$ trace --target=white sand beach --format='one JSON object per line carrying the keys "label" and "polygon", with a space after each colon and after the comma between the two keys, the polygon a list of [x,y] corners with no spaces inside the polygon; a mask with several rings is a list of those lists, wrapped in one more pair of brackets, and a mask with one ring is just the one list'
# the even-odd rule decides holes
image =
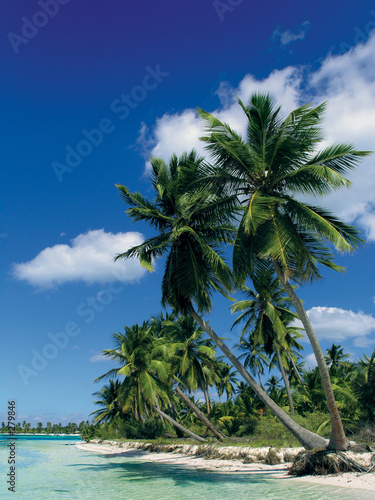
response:
{"label": "white sand beach", "polygon": [[[207,470],[215,472],[225,472],[247,474],[271,474],[276,479],[284,479],[356,489],[367,490],[363,492],[366,500],[375,499],[375,473],[360,474],[356,473],[345,473],[337,475],[292,477],[288,475],[288,468],[292,463],[286,462],[275,465],[269,465],[261,461],[261,457],[265,457],[270,448],[228,447],[222,447],[223,455],[236,452],[241,454],[241,458],[221,459],[213,459],[195,455],[198,445],[170,446],[170,452],[151,452],[139,447],[145,447],[145,443],[129,442],[122,443],[113,441],[102,441],[94,440],[88,443],[83,442],[75,445],[80,449],[107,455],[122,455],[129,458],[141,459],[147,461],[178,465],[189,468]],[[303,448],[284,448],[276,452],[281,459],[295,456]],[[363,463],[370,463],[371,453],[363,454]],[[245,456],[254,463],[248,463],[243,462]]]}

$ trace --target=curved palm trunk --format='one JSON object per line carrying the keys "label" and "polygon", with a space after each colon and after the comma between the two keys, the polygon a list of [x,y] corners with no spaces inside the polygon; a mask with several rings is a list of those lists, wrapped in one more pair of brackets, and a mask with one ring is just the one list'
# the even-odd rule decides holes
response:
{"label": "curved palm trunk", "polygon": [[199,409],[183,391],[176,385],[175,388],[176,392],[198,417],[206,427],[210,429],[216,437],[222,441],[224,440],[224,436],[217,430],[211,422]]}
{"label": "curved palm trunk", "polygon": [[277,356],[279,366],[280,370],[284,383],[285,388],[287,393],[288,400],[291,414],[293,416],[295,415],[293,402],[291,392],[289,381],[286,375],[285,369],[283,365],[279,348],[276,344],[275,348]]}
{"label": "curved palm trunk", "polygon": [[332,429],[328,449],[339,450],[347,450],[349,446],[349,442],[346,436],[337,406],[334,395],[328,369],[320,345],[308,316],[300,300],[292,287],[282,272],[277,262],[273,259],[273,264],[277,274],[295,309],[298,315],[301,320],[312,347],[318,366],[330,416]]}
{"label": "curved palm trunk", "polygon": [[320,436],[304,428],[298,424],[277,405],[264,391],[251,376],[232,352],[222,341],[214,331],[196,312],[191,305],[189,312],[195,320],[201,327],[205,331],[228,358],[239,373],[245,380],[264,403],[274,414],[300,443],[307,449],[319,448],[327,446],[327,440]]}
{"label": "curved palm trunk", "polygon": [[153,409],[162,417],[176,427],[185,433],[189,435],[194,439],[201,442],[206,442],[206,440],[197,435],[177,422],[171,417],[165,413],[159,408],[157,406],[153,406]]}

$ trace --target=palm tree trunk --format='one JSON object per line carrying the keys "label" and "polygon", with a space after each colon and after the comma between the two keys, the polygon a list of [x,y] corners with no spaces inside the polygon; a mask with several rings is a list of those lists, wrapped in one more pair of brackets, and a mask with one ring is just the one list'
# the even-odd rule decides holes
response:
{"label": "palm tree trunk", "polygon": [[206,389],[203,389],[203,393],[205,398],[207,410],[207,415],[208,419],[210,418],[211,410],[210,405],[210,401],[208,395],[208,393]]}
{"label": "palm tree trunk", "polygon": [[176,385],[175,384],[175,389],[177,393],[183,400],[191,409],[195,413],[205,426],[211,430],[216,437],[222,441],[224,440],[224,436],[219,432],[211,422],[199,409],[183,391]]}
{"label": "palm tree trunk", "polygon": [[134,404],[134,416],[136,421],[139,421],[139,417],[138,410],[137,399],[135,395]]}
{"label": "palm tree trunk", "polygon": [[301,375],[294,360],[292,355],[289,355],[289,358],[292,364],[294,370],[303,388],[305,387],[305,385]]}
{"label": "palm tree trunk", "polygon": [[264,391],[264,389],[261,378],[259,367],[256,364],[256,370],[257,372],[260,385],[260,386]]}
{"label": "palm tree trunk", "polygon": [[[208,388],[207,386],[207,390],[203,388],[202,387],[202,391],[204,395],[206,403],[207,411],[207,417],[209,421],[210,419],[210,415],[211,411],[210,406],[210,402],[208,394]],[[207,437],[209,433],[209,427],[206,427],[206,430],[203,436],[203,437]]]}
{"label": "palm tree trunk", "polygon": [[210,326],[200,317],[190,304],[189,312],[195,320],[227,357],[245,380],[264,403],[274,414],[300,443],[307,449],[319,448],[327,446],[327,440],[320,436],[304,428],[298,424],[277,405],[264,391],[251,376],[232,352],[223,342]]}
{"label": "palm tree trunk", "polygon": [[158,414],[169,422],[174,426],[176,427],[185,433],[189,435],[194,439],[201,442],[206,442],[206,440],[197,435],[177,422],[171,417],[165,413],[159,408],[157,406],[153,406],[153,408]]}
{"label": "palm tree trunk", "polygon": [[300,300],[297,296],[281,269],[277,261],[273,259],[273,264],[277,274],[295,309],[304,327],[306,333],[310,341],[318,366],[322,382],[322,386],[324,390],[330,415],[332,429],[328,449],[339,450],[347,450],[349,446],[349,442],[346,436],[335,399],[329,374],[325,359],[318,340],[308,316]]}
{"label": "palm tree trunk", "polygon": [[288,400],[291,414],[293,416],[295,415],[293,402],[291,392],[289,381],[286,375],[285,369],[283,365],[280,353],[279,347],[275,344],[275,348],[277,356],[279,366],[280,370],[284,383],[285,388],[287,393]]}

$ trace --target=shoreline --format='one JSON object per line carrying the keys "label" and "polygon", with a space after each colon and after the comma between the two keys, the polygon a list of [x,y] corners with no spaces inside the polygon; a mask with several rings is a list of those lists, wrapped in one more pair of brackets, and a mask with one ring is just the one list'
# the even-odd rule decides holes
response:
{"label": "shoreline", "polygon": [[[375,499],[375,473],[362,474],[354,473],[345,473],[337,475],[315,476],[307,476],[297,477],[287,475],[291,462],[284,461],[274,465],[265,464],[260,457],[266,458],[269,448],[229,447],[219,447],[221,458],[207,458],[203,457],[205,449],[210,450],[209,444],[207,447],[194,445],[158,445],[158,451],[149,451],[156,447],[151,443],[105,441],[93,440],[87,443],[82,442],[75,445],[78,449],[110,456],[111,455],[122,456],[126,458],[140,459],[144,461],[161,463],[214,472],[224,472],[236,474],[253,474],[266,475],[276,479],[286,479],[298,482],[307,482],[331,486],[343,487],[355,490],[367,490],[366,499]],[[277,451],[277,455],[280,459],[284,457],[291,460],[302,448],[284,448]],[[233,456],[235,448],[237,448],[237,457]],[[246,463],[246,455],[252,463]],[[199,456],[196,455],[197,451],[203,453]],[[230,454],[231,458],[223,458]]]}

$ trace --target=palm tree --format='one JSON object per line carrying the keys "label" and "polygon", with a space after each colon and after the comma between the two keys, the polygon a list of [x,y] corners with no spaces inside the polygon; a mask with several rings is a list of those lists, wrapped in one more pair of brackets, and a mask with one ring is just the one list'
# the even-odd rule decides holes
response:
{"label": "palm tree", "polygon": [[298,317],[288,309],[290,301],[284,291],[278,278],[274,276],[274,272],[271,267],[264,270],[262,274],[254,279],[255,292],[245,287],[245,292],[250,298],[246,300],[238,301],[231,307],[232,312],[243,311],[234,323],[232,328],[242,320],[247,320],[242,332],[242,336],[249,331],[252,344],[262,346],[268,355],[274,355],[270,364],[270,369],[277,365],[281,373],[287,394],[291,413],[294,416],[294,408],[289,381],[287,377],[286,369],[288,366],[287,361],[292,354],[291,343],[295,347],[302,348],[296,340],[296,336],[302,336],[295,327],[289,325]]}
{"label": "palm tree", "polygon": [[119,397],[123,411],[131,409],[134,413],[135,419],[139,421],[144,415],[149,416],[155,412],[174,426],[186,433],[198,441],[205,442],[205,440],[180,424],[173,419],[160,408],[170,405],[173,400],[169,379],[171,378],[171,366],[167,359],[167,348],[154,337],[154,331],[147,321],[141,325],[136,324],[131,327],[125,326],[125,334],[114,334],[115,342],[115,349],[104,350],[102,354],[122,363],[119,368],[113,369],[96,379],[97,381],[114,374],[125,376],[124,380],[121,384]]}
{"label": "palm tree", "polygon": [[264,366],[269,367],[269,359],[265,353],[264,348],[258,344],[255,344],[250,335],[248,340],[242,337],[239,344],[234,347],[244,352],[239,357],[239,359],[244,358],[244,367],[249,369],[252,374],[258,376],[260,386],[264,389],[261,377],[264,373]]}
{"label": "palm tree", "polygon": [[366,354],[364,360],[360,360],[359,365],[363,376],[364,382],[357,391],[359,395],[359,398],[362,403],[362,411],[365,418],[370,422],[375,422],[375,349],[370,359]]}
{"label": "palm tree", "polygon": [[330,373],[335,374],[339,372],[341,367],[345,366],[345,359],[349,358],[349,354],[344,353],[344,349],[338,345],[332,344],[331,348],[326,350],[326,354],[325,358],[327,366],[329,369]]}
{"label": "palm tree", "polygon": [[110,422],[119,416],[123,417],[123,413],[119,398],[121,386],[121,382],[119,380],[115,380],[109,379],[109,385],[104,385],[101,390],[93,393],[93,395],[101,398],[93,403],[102,407],[94,411],[89,415],[95,415],[94,423]]}
{"label": "palm tree", "polygon": [[[266,381],[267,392],[271,398],[280,402],[283,397],[282,391],[283,389],[281,383],[281,379],[277,378],[274,374]],[[285,396],[285,391],[284,394]]]}
{"label": "palm tree", "polygon": [[154,203],[138,193],[131,193],[125,186],[117,185],[124,200],[131,207],[126,211],[134,221],[145,221],[158,231],[157,235],[121,254],[117,255],[116,259],[138,257],[142,266],[152,272],[155,259],[166,256],[164,275],[162,281],[162,305],[172,307],[175,313],[185,315],[190,314],[226,356],[256,393],[299,441],[308,449],[326,445],[326,440],[300,426],[275,404],[251,376],[228,347],[200,315],[211,310],[212,305],[211,298],[213,291],[219,291],[225,295],[232,287],[232,274],[221,254],[222,246],[233,241],[234,228],[228,221],[236,201],[236,196],[223,198],[203,190],[189,189],[189,184],[204,166],[203,160],[194,151],[179,158],[173,155],[168,166],[160,159],[151,159],[152,174],[151,181],[156,193]]}
{"label": "palm tree", "polygon": [[260,275],[266,265],[272,263],[281,282],[302,322],[313,349],[319,368],[331,418],[332,432],[328,448],[338,450],[345,450],[349,445],[336,404],[324,356],[307,314],[291,285],[291,281],[302,283],[320,278],[318,264],[324,265],[339,272],[342,268],[333,263],[333,255],[326,242],[342,252],[351,252],[362,242],[356,229],[342,222],[325,210],[297,200],[293,195],[308,195],[319,196],[350,185],[350,181],[343,176],[370,152],[356,151],[352,145],[342,144],[330,146],[321,151],[316,151],[323,138],[319,125],[325,105],[314,107],[307,104],[291,112],[284,120],[281,116],[281,110],[268,94],[253,94],[247,106],[238,100],[248,120],[246,140],[221,121],[200,109],[200,114],[207,124],[208,136],[202,138],[216,163],[215,167],[205,170],[205,185],[210,191],[224,193],[231,197],[237,194],[240,219],[233,254],[233,263],[236,274],[244,277]]}
{"label": "palm tree", "polygon": [[194,412],[203,423],[222,441],[224,437],[184,392],[180,389],[179,384],[180,380],[188,388],[189,392],[195,391],[199,389],[203,391],[206,399],[207,410],[209,407],[208,388],[218,376],[215,370],[215,352],[211,345],[207,345],[207,340],[202,339],[204,334],[201,328],[197,324],[191,316],[184,316],[173,320],[169,319],[163,320],[161,334],[166,338],[166,342],[170,344],[171,364],[175,367],[176,379],[175,389],[177,393]]}
{"label": "palm tree", "polygon": [[217,384],[217,387],[219,398],[223,395],[225,391],[227,398],[227,400],[232,397],[235,393],[239,383],[236,374],[232,369],[232,367],[228,364],[219,359],[218,369],[219,375],[219,380]]}
{"label": "palm tree", "polygon": [[367,383],[369,377],[370,371],[375,369],[375,348],[374,351],[371,357],[369,357],[366,355],[364,355],[364,359],[360,359],[358,363],[360,371],[363,373],[365,383]]}

